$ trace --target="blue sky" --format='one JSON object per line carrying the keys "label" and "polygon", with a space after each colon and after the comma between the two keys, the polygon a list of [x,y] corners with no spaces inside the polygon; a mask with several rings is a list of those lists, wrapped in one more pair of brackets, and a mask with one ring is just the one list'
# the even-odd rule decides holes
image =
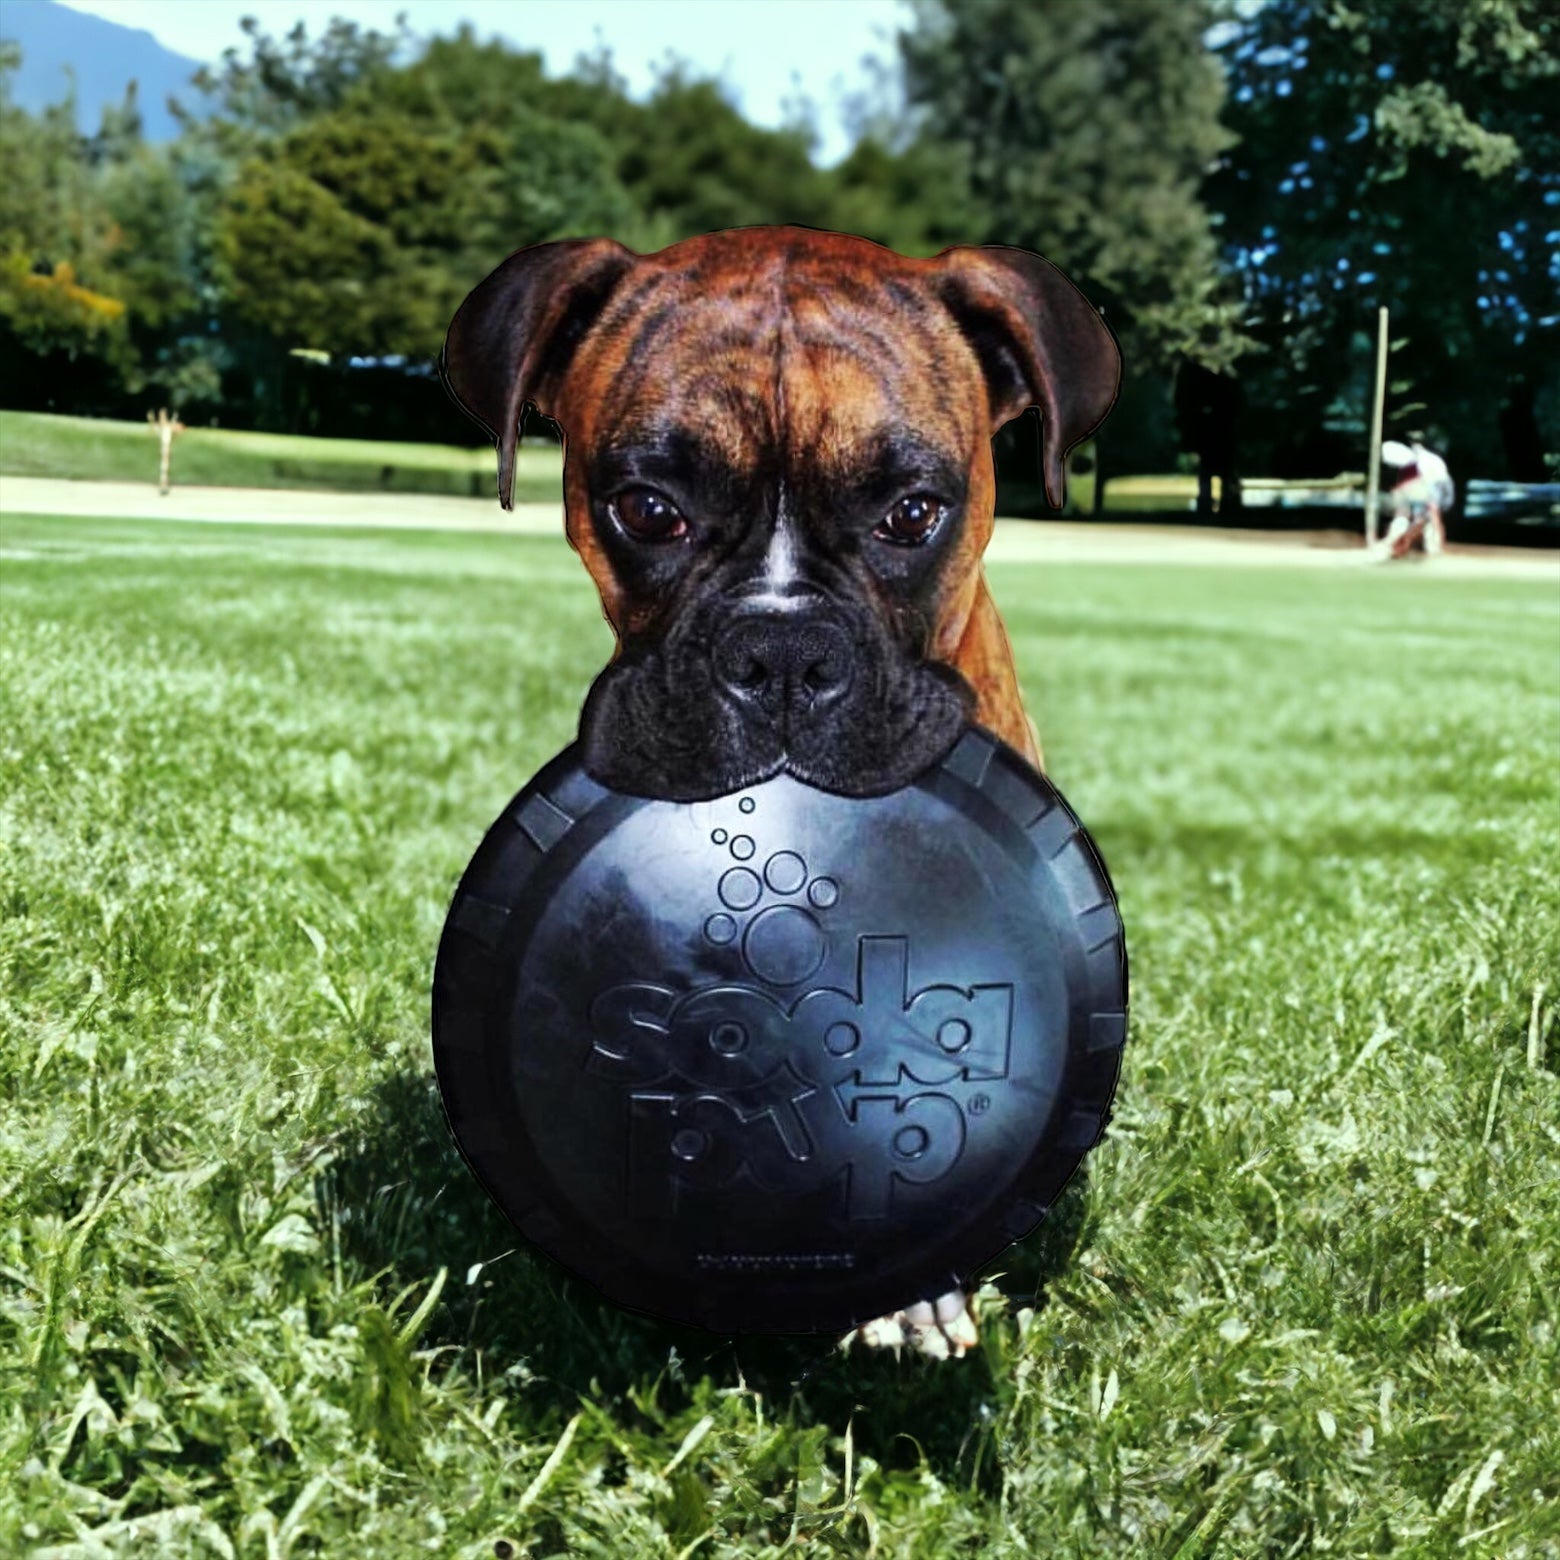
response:
{"label": "blue sky", "polygon": [[863,90],[870,80],[863,58],[894,59],[893,30],[908,21],[907,0],[63,0],[73,8],[150,32],[167,48],[203,61],[215,61],[226,46],[242,42],[238,19],[254,14],[268,31],[282,34],[301,18],[315,34],[336,14],[389,31],[403,10],[415,33],[450,32],[465,19],[483,36],[496,35],[517,46],[543,53],[550,74],[566,72],[579,53],[593,50],[600,34],[612,48],[617,66],[637,95],[652,85],[654,65],[672,52],[729,81],[749,118],[769,126],[783,122],[786,102],[801,92],[816,104],[821,160],[834,161],[849,148],[842,108],[846,95]]}

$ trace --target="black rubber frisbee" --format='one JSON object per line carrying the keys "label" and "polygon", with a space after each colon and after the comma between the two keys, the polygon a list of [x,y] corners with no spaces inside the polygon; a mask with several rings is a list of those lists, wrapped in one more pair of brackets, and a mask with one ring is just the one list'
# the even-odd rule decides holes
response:
{"label": "black rubber frisbee", "polygon": [[959,1285],[1039,1222],[1107,1124],[1126,1029],[1127,957],[1114,892],[1099,852],[1054,788],[1013,751],[973,728],[916,783],[878,799],[841,798],[781,776],[709,803],[660,802],[604,789],[567,749],[521,791],[483,840],[455,895],[438,953],[433,998],[433,1053],[452,1133],[477,1177],[526,1238],[619,1304],[724,1333],[842,1330]]}

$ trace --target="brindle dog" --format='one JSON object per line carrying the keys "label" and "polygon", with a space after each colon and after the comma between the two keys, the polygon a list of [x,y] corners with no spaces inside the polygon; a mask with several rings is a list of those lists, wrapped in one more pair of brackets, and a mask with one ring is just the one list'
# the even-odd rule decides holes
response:
{"label": "brindle dog", "polygon": [[[1046,496],[1061,507],[1067,453],[1102,422],[1118,393],[1119,353],[1099,314],[1061,272],[1038,255],[1007,246],[956,247],[930,259],[907,258],[861,238],[794,227],[758,227],[704,235],[642,257],[607,239],[557,241],[521,250],[505,261],[465,300],[450,327],[442,366],[449,389],[498,446],[500,502],[510,507],[519,428],[528,407],[555,421],[564,435],[566,531],[598,588],[617,649],[587,697],[580,733],[586,767],[604,783],[639,794],[689,800],[723,794],[784,770],[810,784],[848,794],[884,794],[910,781],[943,754],[970,718],[1040,764],[1038,736],[1023,707],[1009,643],[981,570],[996,505],[992,434],[1031,406],[1039,411]],[[953,1294],[860,1329],[863,1340],[961,1354],[975,1336],[963,1295]]]}

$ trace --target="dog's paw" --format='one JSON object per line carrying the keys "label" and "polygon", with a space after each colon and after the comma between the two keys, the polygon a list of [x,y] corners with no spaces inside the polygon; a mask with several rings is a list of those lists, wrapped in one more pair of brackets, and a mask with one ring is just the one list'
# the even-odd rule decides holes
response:
{"label": "dog's paw", "polygon": [[856,1346],[872,1349],[892,1348],[897,1357],[904,1348],[933,1359],[961,1358],[978,1344],[978,1332],[969,1299],[962,1290],[954,1290],[934,1301],[921,1301],[904,1309],[861,1325],[841,1340],[840,1348],[847,1351]]}

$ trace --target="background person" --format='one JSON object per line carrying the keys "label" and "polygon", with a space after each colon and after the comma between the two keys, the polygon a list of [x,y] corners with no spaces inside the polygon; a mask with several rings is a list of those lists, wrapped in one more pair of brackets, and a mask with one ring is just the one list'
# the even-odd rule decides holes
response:
{"label": "background person", "polygon": [[1427,555],[1438,555],[1445,546],[1444,513],[1455,501],[1455,487],[1444,459],[1421,443],[1386,440],[1381,449],[1382,460],[1394,473],[1388,496],[1393,514],[1382,548],[1392,558],[1404,557],[1420,541]]}

